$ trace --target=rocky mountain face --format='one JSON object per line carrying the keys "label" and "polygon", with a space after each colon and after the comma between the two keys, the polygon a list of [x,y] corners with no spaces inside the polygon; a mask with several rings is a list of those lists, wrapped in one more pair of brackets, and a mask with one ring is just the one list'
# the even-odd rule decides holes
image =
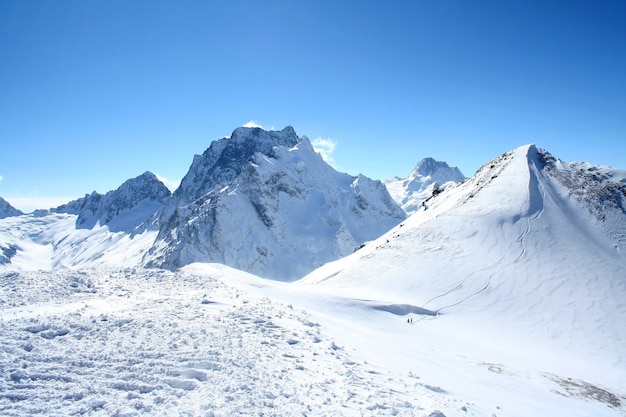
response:
{"label": "rocky mountain face", "polygon": [[159,233],[154,247],[146,257],[147,265],[169,268],[175,268],[194,262],[218,262],[266,277],[281,280],[293,280],[323,264],[351,253],[366,241],[376,238],[404,219],[405,215],[393,200],[382,183],[362,176],[354,177],[337,172],[316,153],[306,137],[298,137],[291,126],[277,132],[243,127],[235,130],[231,136],[215,142],[201,155],[195,157],[189,171],[174,194],[158,215]]}
{"label": "rocky mountain face", "polygon": [[583,162],[566,162],[554,157],[545,151],[541,151],[539,155],[545,172],[554,179],[568,191],[568,197],[582,207],[597,220],[597,226],[617,241],[615,248],[626,247],[626,170]]}
{"label": "rocky mountain face", "polygon": [[397,177],[384,182],[391,196],[402,208],[407,214],[411,214],[419,210],[422,202],[449,186],[464,181],[465,177],[457,167],[451,167],[445,162],[437,161],[432,158],[425,158],[420,161],[407,177],[402,179]]}
{"label": "rocky mountain face", "polygon": [[17,209],[12,206],[5,200],[1,197],[0,198],[0,219],[8,217],[17,216],[24,214],[23,212]]}
{"label": "rocky mountain face", "polygon": [[80,229],[92,229],[98,222],[101,226],[107,225],[112,232],[120,231],[131,232],[141,225],[152,215],[159,210],[171,194],[165,185],[151,172],[147,172],[135,178],[128,180],[115,190],[110,191],[103,195],[94,191],[82,198],[75,200],[51,210],[56,213],[65,213],[78,215],[76,227]]}

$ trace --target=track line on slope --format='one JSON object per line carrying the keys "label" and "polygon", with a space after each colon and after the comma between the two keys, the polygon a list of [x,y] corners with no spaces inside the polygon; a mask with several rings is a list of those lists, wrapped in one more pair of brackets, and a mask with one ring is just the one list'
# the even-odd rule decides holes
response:
{"label": "track line on slope", "polygon": [[[526,217],[526,225],[519,237],[508,245],[503,255],[493,264],[487,267],[480,269],[469,274],[457,285],[444,293],[430,299],[422,305],[424,307],[431,302],[444,297],[458,290],[474,275],[480,272],[491,269],[500,265],[502,266],[489,275],[484,286],[458,301],[435,310],[438,315],[442,310],[457,306],[487,290],[490,286],[495,275],[500,273],[524,257],[526,253],[526,248],[525,239],[531,233],[532,227],[532,223],[541,217],[545,209],[544,200],[545,202],[545,190],[539,181],[537,181],[537,186],[540,192],[542,204],[540,209],[535,215]],[[519,255],[512,261],[504,265],[502,265],[512,247],[518,243],[521,247]],[[520,211],[523,215],[523,207],[526,206],[531,209],[531,193],[530,191]],[[537,168],[533,162],[530,168],[536,180],[539,174]]]}

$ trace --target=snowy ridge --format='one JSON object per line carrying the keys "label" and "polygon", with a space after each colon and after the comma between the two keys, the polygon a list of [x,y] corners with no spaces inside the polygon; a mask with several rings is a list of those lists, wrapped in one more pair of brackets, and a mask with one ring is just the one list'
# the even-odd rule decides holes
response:
{"label": "snowy ridge", "polygon": [[[299,140],[292,146],[273,146],[268,153],[252,152],[243,167],[226,160],[216,178],[231,178],[227,184],[188,178],[202,196],[183,189],[179,197],[190,201],[179,207],[171,196],[160,213],[169,212],[169,217],[154,216],[134,233],[114,232],[99,222],[90,229],[76,229],[79,214],[43,213],[0,219],[0,369],[0,414],[19,416],[48,415],[203,416],[274,415],[469,417],[584,416],[617,417],[626,413],[626,360],[624,351],[626,304],[624,239],[624,171],[580,163],[565,164],[532,144],[515,149],[483,165],[474,176],[426,199],[417,212],[351,255],[324,265],[292,284],[263,279],[221,264],[192,264],[176,270],[129,268],[176,247],[184,239],[207,245],[220,244],[224,255],[236,250],[229,235],[241,236],[250,249],[237,252],[240,260],[262,247],[268,260],[279,258],[270,245],[274,238],[304,257],[302,248],[322,243],[308,237],[307,224],[320,236],[340,242],[349,251],[357,240],[351,229],[367,228],[372,217],[387,218],[391,199],[381,182],[336,173],[311,153],[309,141]],[[191,245],[177,254],[192,261],[196,253]],[[181,234],[167,224],[187,229]],[[203,170],[200,156],[194,169]],[[283,268],[294,268],[287,257]],[[218,231],[206,232],[208,224]]]}
{"label": "snowy ridge", "polygon": [[[294,280],[327,262],[352,253],[357,247],[390,229],[405,218],[405,214],[392,199],[381,182],[336,172],[314,151],[307,137],[298,137],[291,126],[277,132],[243,127],[235,130],[231,136],[214,142],[201,156],[196,156],[187,174],[173,195],[153,174],[148,172],[103,195],[96,192],[49,211],[39,211],[29,217],[7,223],[7,233],[0,236],[0,269],[28,270],[63,267],[82,268],[105,266],[146,266],[174,269],[197,261],[222,263],[266,277],[281,280]],[[75,224],[71,226],[68,215],[73,215]]]}
{"label": "snowy ridge", "polygon": [[[424,208],[388,233],[351,256],[320,268],[297,284],[346,293],[349,289],[357,298],[373,292],[384,298],[440,313],[435,321],[463,324],[454,328],[466,328],[463,334],[474,340],[482,338],[509,352],[519,352],[521,360],[537,367],[537,371],[576,376],[584,380],[606,383],[616,388],[626,386],[624,339],[626,335],[626,323],[607,317],[623,317],[626,313],[625,257],[622,240],[604,230],[623,230],[626,216],[619,208],[619,199],[602,199],[610,214],[604,229],[597,227],[597,219],[579,205],[580,193],[596,203],[594,187],[585,191],[565,187],[554,175],[555,158],[534,146],[525,146],[507,153],[484,165],[472,178],[426,202]],[[605,180],[603,188],[621,187],[621,176],[616,174]],[[536,346],[542,346],[542,359],[532,354]]]}
{"label": "snowy ridge", "polygon": [[52,212],[74,214],[78,215],[76,226],[80,229],[91,229],[98,224],[102,226],[107,225],[112,232],[120,231],[131,232],[151,217],[155,212],[159,210],[164,202],[171,194],[167,187],[150,172],[146,172],[135,178],[125,181],[119,188],[104,195],[94,192],[80,199],[75,200],[51,210]]}
{"label": "snowy ridge", "polygon": [[119,188],[104,195],[95,192],[56,208],[48,210],[39,210],[32,214],[3,219],[0,225],[4,232],[0,234],[0,270],[43,270],[57,268],[87,268],[103,266],[116,267],[141,265],[143,257],[152,246],[157,233],[149,229],[147,222],[162,206],[163,202],[170,197],[170,192],[152,173],[147,172],[137,177],[126,181]]}
{"label": "snowy ridge", "polygon": [[451,167],[445,162],[437,161],[432,158],[423,158],[405,179],[395,178],[384,182],[391,195],[407,214],[411,214],[419,210],[423,201],[429,198],[435,193],[439,193],[449,186],[463,181],[465,177],[457,167]]}
{"label": "snowy ridge", "polygon": [[230,137],[214,142],[202,156],[197,156],[179,188],[158,216],[160,228],[155,248],[146,258],[148,265],[173,269],[194,262],[218,262],[265,277],[281,280],[294,280],[324,263],[352,253],[359,245],[380,235],[403,220],[405,215],[391,198],[383,184],[362,176],[354,177],[337,172],[316,153],[306,137],[298,137],[291,126],[279,131],[265,131],[259,128],[237,128]]}
{"label": "snowy ridge", "polygon": [[5,200],[1,197],[0,198],[0,219],[6,218],[7,217],[18,216],[23,214],[24,213],[17,209],[12,206]]}

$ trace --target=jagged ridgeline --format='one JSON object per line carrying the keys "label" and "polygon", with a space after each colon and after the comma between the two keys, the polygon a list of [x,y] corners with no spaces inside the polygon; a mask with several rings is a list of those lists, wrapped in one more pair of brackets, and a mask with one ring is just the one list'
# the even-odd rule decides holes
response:
{"label": "jagged ridgeline", "polygon": [[[360,175],[356,177],[337,172],[317,154],[306,136],[298,137],[292,126],[279,131],[240,127],[229,137],[214,141],[202,155],[196,155],[179,188],[172,194],[154,174],[148,172],[127,181],[117,189],[104,194],[95,192],[53,209],[40,211],[14,221],[38,231],[24,234],[22,226],[10,227],[6,242],[0,242],[4,257],[2,269],[111,266],[146,266],[173,269],[195,262],[221,263],[268,278],[288,281],[297,279],[323,264],[349,254],[365,242],[376,238],[403,220],[407,216],[390,196],[384,184]],[[9,217],[22,215],[8,206],[3,210]],[[37,262],[33,262],[29,248],[38,248]],[[34,247],[22,242],[35,239]]]}
{"label": "jagged ridgeline", "polygon": [[21,211],[15,208],[5,200],[1,197],[0,198],[0,219],[6,218],[7,217],[18,216],[23,214]]}
{"label": "jagged ridgeline", "polygon": [[235,129],[230,137],[216,141],[201,155],[195,156],[189,171],[178,188],[156,216],[159,231],[154,248],[145,258],[149,266],[175,268],[194,262],[218,262],[266,277],[283,280],[294,280],[323,264],[351,253],[362,244],[379,236],[403,220],[406,215],[390,196],[383,184],[360,175],[355,177],[336,171],[315,152],[307,137],[298,137],[292,126],[279,131],[267,131],[257,128],[242,128]]}

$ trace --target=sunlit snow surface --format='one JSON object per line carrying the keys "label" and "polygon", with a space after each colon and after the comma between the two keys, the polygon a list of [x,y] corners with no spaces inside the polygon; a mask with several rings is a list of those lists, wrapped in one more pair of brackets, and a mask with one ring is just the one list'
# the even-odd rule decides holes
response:
{"label": "sunlit snow surface", "polygon": [[4,273],[0,278],[0,329],[2,348],[0,359],[0,415],[161,415],[223,416],[242,415],[324,415],[525,416],[532,415],[609,416],[621,415],[619,390],[560,375],[521,360],[519,349],[498,353],[509,342],[496,332],[487,340],[471,337],[476,324],[413,314],[405,316],[390,313],[394,306],[375,299],[361,300],[263,280],[220,265],[192,265],[177,273],[140,269]]}
{"label": "sunlit snow surface", "polygon": [[[473,416],[618,416],[626,414],[626,268],[622,187],[612,188],[611,182],[623,184],[624,172],[550,161],[535,148],[526,146],[507,153],[483,167],[474,177],[426,202],[425,207],[385,235],[350,256],[320,268],[296,283],[288,284],[264,280],[224,266],[193,264],[176,272],[123,267],[137,264],[136,254],[148,251],[151,235],[125,235],[98,228],[76,234],[67,232],[75,217],[64,215],[26,220],[26,216],[1,220],[0,246],[14,263],[4,265],[0,277],[0,415],[159,415],[223,416],[242,415],[342,415]],[[108,247],[106,263],[114,268],[96,269],[99,249]],[[38,246],[13,252],[11,248],[21,243],[20,236]],[[66,256],[81,269],[61,269]],[[72,254],[68,239],[75,239],[82,252]],[[581,183],[580,192],[570,193],[569,182]],[[50,271],[27,271],[55,267]]]}

